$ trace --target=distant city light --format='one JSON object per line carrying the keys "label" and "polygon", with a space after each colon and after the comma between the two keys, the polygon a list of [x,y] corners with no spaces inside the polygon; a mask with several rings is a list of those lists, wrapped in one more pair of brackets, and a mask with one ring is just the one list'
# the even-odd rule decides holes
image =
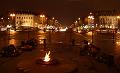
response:
{"label": "distant city light", "polygon": [[91,31],[86,34],[91,36],[92,34],[92,32]]}
{"label": "distant city light", "polygon": [[61,28],[60,31],[65,31],[69,28],[65,27],[67,28]]}
{"label": "distant city light", "polygon": [[3,20],[3,16],[1,19]]}
{"label": "distant city light", "polygon": [[16,16],[15,15],[14,13],[9,15],[12,17]]}
{"label": "distant city light", "polygon": [[10,34],[15,34],[17,32],[14,30],[10,29]]}
{"label": "distant city light", "polygon": [[53,17],[52,19],[54,20],[56,18]]}
{"label": "distant city light", "polygon": [[45,15],[40,15],[40,17],[45,17]]}
{"label": "distant city light", "polygon": [[92,13],[93,12],[90,12],[90,16]]}
{"label": "distant city light", "polygon": [[11,28],[12,26],[11,25],[7,25],[7,28]]}
{"label": "distant city light", "polygon": [[80,20],[80,18],[77,19]]}
{"label": "distant city light", "polygon": [[117,16],[117,18],[120,18],[120,16]]}

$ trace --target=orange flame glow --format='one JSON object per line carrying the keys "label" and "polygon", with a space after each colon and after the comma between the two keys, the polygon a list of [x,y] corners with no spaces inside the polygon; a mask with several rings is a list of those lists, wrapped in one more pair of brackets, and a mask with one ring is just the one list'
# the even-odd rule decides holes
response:
{"label": "orange flame glow", "polygon": [[47,53],[46,54],[44,60],[46,62],[50,61],[50,51]]}

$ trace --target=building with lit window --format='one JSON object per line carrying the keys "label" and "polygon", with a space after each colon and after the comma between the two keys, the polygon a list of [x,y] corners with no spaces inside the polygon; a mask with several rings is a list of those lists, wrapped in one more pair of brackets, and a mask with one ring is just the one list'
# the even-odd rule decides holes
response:
{"label": "building with lit window", "polygon": [[26,27],[34,27],[34,22],[35,24],[34,20],[35,16],[32,14],[16,14],[15,19],[16,28],[21,26]]}
{"label": "building with lit window", "polygon": [[94,20],[95,19],[93,13],[90,12],[89,16],[87,17],[88,19],[88,26],[90,29],[94,28],[95,25]]}
{"label": "building with lit window", "polygon": [[117,16],[99,16],[99,20],[100,28],[112,28],[113,29],[118,28],[118,20]]}
{"label": "building with lit window", "polygon": [[119,26],[119,20],[118,15],[120,14],[120,10],[118,9],[95,9],[93,10],[95,17],[95,21],[98,25],[98,28],[104,28],[117,29]]}

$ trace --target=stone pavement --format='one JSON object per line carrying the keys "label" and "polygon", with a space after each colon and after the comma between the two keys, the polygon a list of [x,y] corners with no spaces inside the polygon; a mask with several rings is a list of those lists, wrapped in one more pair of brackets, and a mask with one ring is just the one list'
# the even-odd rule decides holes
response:
{"label": "stone pavement", "polygon": [[[87,56],[81,56],[79,55],[80,47],[82,45],[77,45],[73,47],[74,46],[66,45],[68,46],[62,45],[61,44],[62,48],[63,49],[65,50],[60,52],[60,54],[58,51],[57,56],[61,57],[62,56],[62,58],[63,58],[75,61],[77,63],[78,67],[78,73],[120,73],[120,70],[118,66],[114,66],[110,67],[108,65],[101,63],[97,62],[93,57]],[[56,45],[52,46],[55,47],[55,46]],[[61,48],[56,48],[59,49]],[[62,52],[62,55],[61,54]]]}
{"label": "stone pavement", "polygon": [[[81,56],[79,55],[80,45],[74,46],[74,47],[69,45],[61,44],[62,45],[52,44],[52,45],[48,47],[50,48],[46,50],[51,50],[52,56],[53,54],[55,58],[61,58],[65,60],[69,60],[75,62],[75,64],[76,64],[78,68],[78,72],[76,73],[119,73],[119,71],[117,71],[116,67],[110,67],[105,64],[97,62],[95,59],[89,56]],[[12,58],[6,61],[0,65],[0,73],[17,73],[16,70],[16,66],[21,60],[30,59],[28,58],[33,58],[40,55],[40,50],[44,49],[42,48],[44,47],[38,46],[39,47],[35,50],[29,52],[25,52],[21,55],[19,56],[14,58],[14,59]],[[0,59],[4,59],[2,58],[0,58]]]}

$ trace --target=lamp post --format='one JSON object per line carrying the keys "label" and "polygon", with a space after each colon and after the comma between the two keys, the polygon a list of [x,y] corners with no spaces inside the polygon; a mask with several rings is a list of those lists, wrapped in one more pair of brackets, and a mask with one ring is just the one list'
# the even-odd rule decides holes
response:
{"label": "lamp post", "polygon": [[8,35],[8,43],[9,45],[10,37],[10,30],[11,26],[9,25],[7,25]]}
{"label": "lamp post", "polygon": [[40,16],[42,24],[43,27],[45,15],[43,14],[41,15]]}
{"label": "lamp post", "polygon": [[[51,37],[52,37],[51,33],[52,33],[49,27],[49,44],[53,43],[52,42]],[[53,27],[54,23],[55,18],[53,16],[52,21],[52,25]]]}
{"label": "lamp post", "polygon": [[77,31],[77,26],[78,22],[77,19],[74,23],[73,29],[75,29],[73,30],[77,32],[76,29]]}
{"label": "lamp post", "polygon": [[55,20],[54,16],[52,19],[52,26],[54,26]]}
{"label": "lamp post", "polygon": [[89,22],[90,26],[90,29],[92,29],[92,45],[93,43],[93,34],[94,36],[93,32],[94,33],[93,27],[95,27],[91,25],[93,24],[94,26],[94,19],[95,19],[93,15],[92,14],[91,12],[90,15],[88,17]]}
{"label": "lamp post", "polygon": [[79,31],[81,27],[81,18],[78,18],[78,25],[77,31],[78,33],[78,29]]}
{"label": "lamp post", "polygon": [[12,24],[14,29],[16,30],[16,26],[14,22],[14,17],[17,16],[13,13],[11,13],[10,16],[12,19]]}

